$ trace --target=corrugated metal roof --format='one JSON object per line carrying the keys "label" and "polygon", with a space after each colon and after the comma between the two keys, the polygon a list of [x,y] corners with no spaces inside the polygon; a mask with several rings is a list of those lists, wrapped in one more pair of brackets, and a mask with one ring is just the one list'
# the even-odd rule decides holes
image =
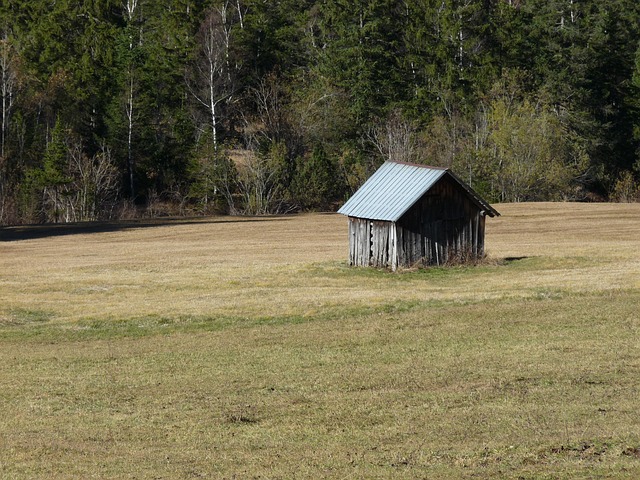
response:
{"label": "corrugated metal roof", "polygon": [[396,222],[442,177],[448,174],[466,190],[474,201],[491,216],[500,214],[485,202],[469,187],[447,169],[441,168],[386,161],[337,212],[348,216],[376,220]]}
{"label": "corrugated metal roof", "polygon": [[341,208],[338,213],[354,217],[395,222],[416,202],[445,174],[446,170],[387,161],[379,168]]}

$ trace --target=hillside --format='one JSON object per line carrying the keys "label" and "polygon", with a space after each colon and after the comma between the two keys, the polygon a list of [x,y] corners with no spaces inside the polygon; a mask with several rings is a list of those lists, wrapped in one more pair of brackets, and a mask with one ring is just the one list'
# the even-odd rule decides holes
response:
{"label": "hillside", "polygon": [[449,167],[492,202],[594,200],[635,201],[639,199],[640,105],[640,3],[634,0],[366,0],[203,0],[108,0],[80,2],[68,0],[5,0],[0,8],[0,225],[128,219],[134,216],[286,213],[330,210],[351,195],[384,159]]}

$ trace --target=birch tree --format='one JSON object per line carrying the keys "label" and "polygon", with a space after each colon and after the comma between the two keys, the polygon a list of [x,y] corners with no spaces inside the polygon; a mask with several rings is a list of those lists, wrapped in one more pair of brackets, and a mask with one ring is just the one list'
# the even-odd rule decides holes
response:
{"label": "birch tree", "polygon": [[234,166],[227,153],[221,146],[221,134],[225,125],[225,112],[234,92],[235,63],[231,57],[233,31],[239,18],[242,18],[239,2],[225,0],[207,11],[195,39],[196,56],[186,77],[186,85],[195,101],[196,135],[196,145],[192,153],[193,157],[188,170],[191,175],[190,196],[195,199],[205,212],[211,209],[222,210],[225,202],[231,211],[234,211],[232,192],[234,182],[228,180],[229,176],[235,178],[233,174]]}
{"label": "birch tree", "polygon": [[0,44],[0,92],[2,101],[1,110],[1,123],[0,128],[1,132],[0,145],[0,157],[5,158],[5,148],[9,127],[10,117],[13,110],[16,98],[18,84],[17,67],[17,57],[15,49],[12,44],[9,35],[8,28],[1,33]]}
{"label": "birch tree", "polygon": [[10,187],[9,186],[10,182],[8,176],[9,167],[7,159],[7,151],[6,146],[10,123],[11,115],[13,111],[18,87],[17,62],[17,55],[10,39],[8,29],[6,29],[1,33],[0,42],[0,88],[1,102],[0,149],[0,224],[3,224],[5,220]]}
{"label": "birch tree", "polygon": [[129,187],[131,198],[135,198],[134,168],[133,149],[133,135],[135,112],[134,94],[136,82],[135,79],[135,73],[134,50],[142,40],[141,26],[137,27],[135,24],[136,14],[139,0],[127,0],[123,6],[128,40],[128,59],[126,67],[125,107],[124,107],[127,126],[127,137],[126,141],[127,149],[127,159]]}
{"label": "birch tree", "polygon": [[218,151],[220,124],[220,117],[223,103],[229,100],[233,93],[233,71],[230,58],[232,29],[233,28],[231,4],[230,0],[225,0],[222,4],[210,10],[201,26],[197,39],[199,57],[194,69],[193,78],[188,80],[190,89],[195,99],[207,113],[209,129],[214,152]]}

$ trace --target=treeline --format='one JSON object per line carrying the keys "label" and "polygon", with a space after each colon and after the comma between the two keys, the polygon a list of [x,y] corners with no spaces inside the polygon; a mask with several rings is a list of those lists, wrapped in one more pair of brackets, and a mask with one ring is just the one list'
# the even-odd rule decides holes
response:
{"label": "treeline", "polygon": [[78,221],[146,214],[227,212],[255,214],[331,208],[352,193],[382,160],[388,159],[448,166],[492,201],[637,199],[640,150],[640,3],[635,0],[169,0],[4,0],[0,12],[0,224],[51,221]]}

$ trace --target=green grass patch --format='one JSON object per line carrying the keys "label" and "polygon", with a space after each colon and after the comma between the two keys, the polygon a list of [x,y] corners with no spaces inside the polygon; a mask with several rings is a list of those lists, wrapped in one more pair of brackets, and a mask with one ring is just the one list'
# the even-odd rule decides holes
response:
{"label": "green grass patch", "polygon": [[438,301],[419,302],[420,301],[401,301],[373,306],[362,306],[347,308],[340,306],[328,307],[312,314],[247,317],[243,316],[233,317],[229,316],[187,315],[174,317],[153,315],[126,319],[91,319],[69,322],[55,322],[46,324],[32,325],[16,322],[0,325],[0,340],[16,342],[68,342],[129,338],[137,338],[149,336],[191,332],[215,332],[229,329],[248,328],[263,326],[291,325],[314,322],[365,317],[369,315],[396,314],[406,312],[427,306],[442,306],[446,302]]}
{"label": "green grass patch", "polygon": [[18,308],[8,310],[5,314],[0,313],[0,329],[1,329],[7,326],[29,326],[35,324],[39,324],[47,322],[55,318],[55,314],[52,312],[41,310],[37,310]]}
{"label": "green grass patch", "polygon": [[639,472],[640,430],[636,401],[640,392],[640,354],[637,348],[639,292],[621,291],[611,294],[560,296],[540,300],[533,298],[458,304],[452,302],[387,305],[367,311],[330,311],[311,317],[228,319],[146,317],[121,321],[87,321],[69,336],[44,334],[25,350],[23,342],[2,338],[0,406],[5,414],[0,422],[0,463],[9,478],[79,478],[93,475],[102,478],[268,477],[273,478],[490,478],[626,477]]}

